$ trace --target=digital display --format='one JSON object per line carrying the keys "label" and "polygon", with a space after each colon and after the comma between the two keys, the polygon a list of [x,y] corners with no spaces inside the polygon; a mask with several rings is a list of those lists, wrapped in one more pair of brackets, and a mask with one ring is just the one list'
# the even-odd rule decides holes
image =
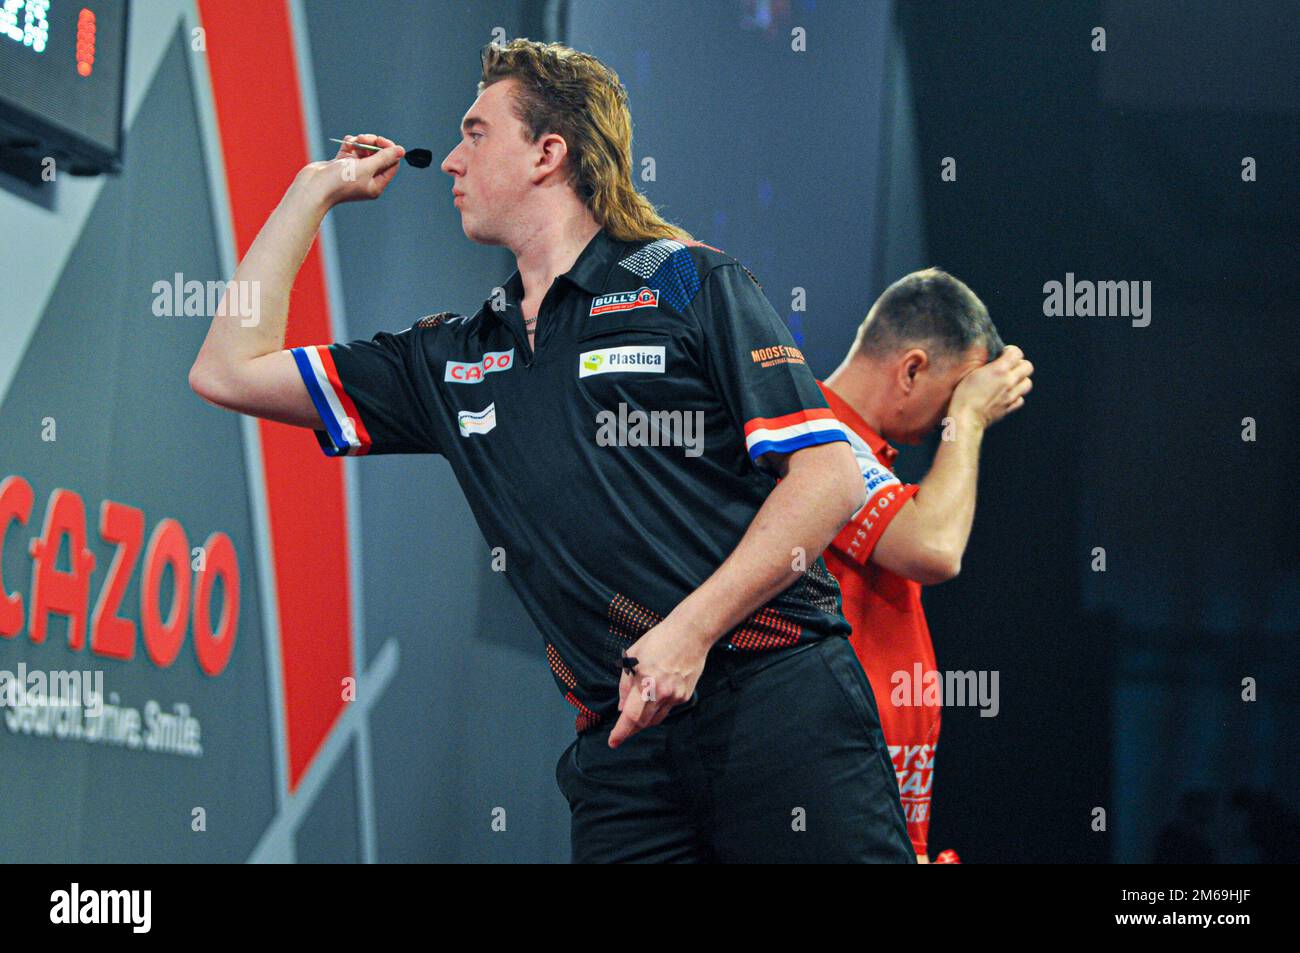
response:
{"label": "digital display", "polygon": [[44,51],[48,37],[48,22],[47,15],[50,0],[5,0],[0,8],[0,31],[10,39],[31,48],[36,54]]}
{"label": "digital display", "polygon": [[72,155],[99,168],[114,168],[120,155],[128,0],[0,0],[0,142],[39,143],[39,148],[52,155]]}

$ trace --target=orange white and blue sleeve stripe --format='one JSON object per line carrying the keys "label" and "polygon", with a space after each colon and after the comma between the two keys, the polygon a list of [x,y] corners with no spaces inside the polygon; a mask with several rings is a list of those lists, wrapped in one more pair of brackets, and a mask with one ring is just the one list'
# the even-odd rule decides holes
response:
{"label": "orange white and blue sleeve stripe", "polygon": [[326,456],[366,455],[371,447],[370,435],[352,399],[344,389],[329,345],[294,347],[291,352],[308,391],[324,425],[324,429],[316,431],[318,440]]}
{"label": "orange white and blue sleeve stripe", "polygon": [[751,459],[757,462],[762,455],[769,453],[787,454],[809,446],[848,439],[840,422],[830,408],[806,408],[795,412],[772,418],[756,417],[745,422],[744,429],[747,449]]}

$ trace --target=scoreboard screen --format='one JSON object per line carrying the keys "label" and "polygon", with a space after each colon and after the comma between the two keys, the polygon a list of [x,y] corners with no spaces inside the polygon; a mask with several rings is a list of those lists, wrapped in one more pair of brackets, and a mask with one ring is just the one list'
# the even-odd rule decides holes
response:
{"label": "scoreboard screen", "polygon": [[70,159],[73,172],[118,171],[121,160],[128,0],[0,0],[0,147]]}

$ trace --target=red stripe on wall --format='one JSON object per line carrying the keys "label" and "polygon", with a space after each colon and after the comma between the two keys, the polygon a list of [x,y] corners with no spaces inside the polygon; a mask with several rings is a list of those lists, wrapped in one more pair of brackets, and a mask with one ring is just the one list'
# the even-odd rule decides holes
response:
{"label": "red stripe on wall", "polygon": [[[296,787],[343,709],[342,679],[354,673],[350,636],[349,562],[343,470],[324,455],[306,430],[259,420],[277,595],[290,791]],[[226,0],[199,0],[237,253],[241,260],[299,170],[309,161],[287,2],[231,3]],[[335,341],[319,241],[314,242],[295,281],[286,348]]]}

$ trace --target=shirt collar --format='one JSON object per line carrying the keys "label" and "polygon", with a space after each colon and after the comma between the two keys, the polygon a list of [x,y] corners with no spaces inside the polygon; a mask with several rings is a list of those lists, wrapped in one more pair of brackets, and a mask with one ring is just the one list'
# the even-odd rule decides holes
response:
{"label": "shirt collar", "polygon": [[[603,291],[616,256],[621,250],[619,244],[602,227],[593,236],[568,271],[559,276],[556,280],[565,279],[590,294],[597,295]],[[505,292],[507,307],[517,307],[524,293],[520,272],[516,269],[502,287]],[[486,311],[496,314],[489,299],[483,304]]]}
{"label": "shirt collar", "polygon": [[848,426],[864,440],[878,460],[891,469],[898,454],[897,449],[892,446],[872,428],[863,419],[855,410],[826,384],[819,381],[818,384],[831,409],[839,420]]}

